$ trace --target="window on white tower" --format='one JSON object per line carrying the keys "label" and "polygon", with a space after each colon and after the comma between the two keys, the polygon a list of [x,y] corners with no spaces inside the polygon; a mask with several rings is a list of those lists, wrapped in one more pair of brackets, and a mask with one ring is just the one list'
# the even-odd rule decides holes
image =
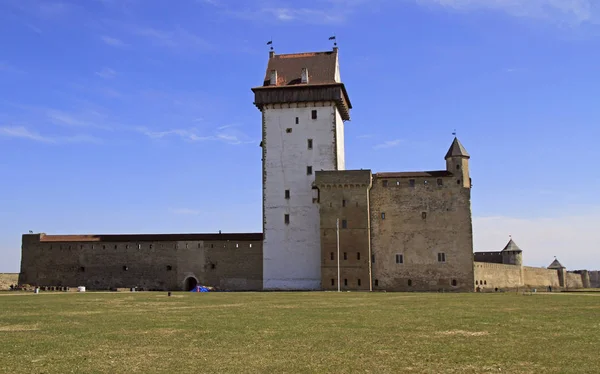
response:
{"label": "window on white tower", "polygon": [[312,166],[307,166],[307,175],[312,175]]}

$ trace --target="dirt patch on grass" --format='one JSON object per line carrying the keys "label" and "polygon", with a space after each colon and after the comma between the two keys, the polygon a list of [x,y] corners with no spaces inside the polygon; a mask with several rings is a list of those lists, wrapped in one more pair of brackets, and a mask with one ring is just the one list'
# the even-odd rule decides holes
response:
{"label": "dirt patch on grass", "polygon": [[78,316],[89,315],[100,314],[104,312],[98,311],[70,311],[68,312],[62,312],[58,313],[58,315],[65,316]]}
{"label": "dirt patch on grass", "polygon": [[469,336],[484,336],[489,335],[489,332],[485,331],[475,331],[455,330],[448,330],[450,331],[445,331],[439,332],[436,334],[443,335],[450,335]]}
{"label": "dirt patch on grass", "polygon": [[10,325],[0,326],[0,332],[18,332],[31,331],[35,331],[39,330],[39,329],[38,325],[32,325],[16,324],[14,325]]}

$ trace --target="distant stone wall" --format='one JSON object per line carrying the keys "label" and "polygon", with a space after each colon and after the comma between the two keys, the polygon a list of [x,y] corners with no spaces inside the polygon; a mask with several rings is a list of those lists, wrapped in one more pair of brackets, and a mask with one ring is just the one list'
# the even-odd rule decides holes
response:
{"label": "distant stone wall", "polygon": [[496,263],[501,264],[503,263],[503,259],[502,252],[498,251],[494,251],[496,252],[475,252],[474,255],[474,261],[478,262],[491,263]]}
{"label": "distant stone wall", "polygon": [[565,288],[568,289],[577,289],[584,288],[583,285],[582,275],[577,273],[567,272],[566,275],[566,281]]}
{"label": "distant stone wall", "polygon": [[558,271],[554,269],[549,269],[523,266],[523,286],[530,288],[546,288],[550,286],[554,288],[560,287],[560,281]]}
{"label": "distant stone wall", "polygon": [[595,288],[600,288],[600,271],[589,271],[590,283],[590,287]]}
{"label": "distant stone wall", "polygon": [[232,290],[262,290],[262,234],[206,234],[158,235],[56,236],[36,234],[23,236],[21,270],[18,283],[42,286],[83,286],[92,290],[139,287],[148,290],[179,290],[188,288],[195,283]]}
{"label": "distant stone wall", "polygon": [[522,267],[513,265],[490,263],[474,262],[475,289],[479,288],[480,291],[496,291],[514,289],[522,286]]}

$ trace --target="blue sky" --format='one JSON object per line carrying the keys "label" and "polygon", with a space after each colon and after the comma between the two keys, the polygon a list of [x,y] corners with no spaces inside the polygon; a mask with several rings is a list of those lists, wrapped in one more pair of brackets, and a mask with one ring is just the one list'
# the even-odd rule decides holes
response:
{"label": "blue sky", "polygon": [[261,230],[261,117],[249,88],[261,84],[268,56],[266,42],[272,38],[277,53],[330,50],[329,36],[335,33],[339,41],[341,73],[354,107],[351,121],[346,124],[346,168],[371,168],[374,172],[442,169],[454,128],[471,156],[475,250],[501,250],[511,234],[523,250],[526,264],[546,267],[556,255],[568,268],[600,268],[600,178],[599,174],[600,97],[600,7],[591,0],[352,0],[263,1],[205,0],[160,1],[144,0],[37,1],[5,0],[0,2],[0,262],[0,272],[17,272],[20,259],[20,235],[27,232],[68,233],[236,232]]}

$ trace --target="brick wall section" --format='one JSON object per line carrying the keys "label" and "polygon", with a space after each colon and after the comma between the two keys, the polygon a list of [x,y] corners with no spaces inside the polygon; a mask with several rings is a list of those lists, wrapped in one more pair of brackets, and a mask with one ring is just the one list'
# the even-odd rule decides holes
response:
{"label": "brick wall section", "polygon": [[371,183],[371,170],[353,170],[351,171],[320,171],[316,173],[315,184],[319,189],[320,224],[321,246],[321,285],[323,290],[337,290],[337,267],[338,261],[336,227],[336,219],[339,219],[339,237],[340,289],[345,290],[371,290],[371,278],[370,259],[371,255],[370,244],[369,190]]}
{"label": "brick wall section", "polygon": [[[473,250],[470,193],[470,188],[465,186],[462,178],[458,184],[455,177],[428,177],[380,178],[374,174],[373,186],[370,190],[372,250],[375,257],[373,267],[374,289],[383,289],[397,291],[472,291],[474,282],[473,273]],[[396,264],[396,254],[402,254],[404,263]],[[445,262],[438,262],[438,253],[445,253]],[[438,185],[438,179],[442,179],[443,185]],[[410,179],[414,180],[414,188],[410,183]]]}
{"label": "brick wall section", "polygon": [[[232,290],[262,290],[262,234],[242,235],[226,234],[221,241],[218,235],[204,236],[216,240],[172,240],[177,238],[187,239],[202,238],[202,236],[187,235],[91,236],[48,236],[37,234],[23,236],[21,271],[18,283],[45,286],[84,286],[92,290],[138,287],[151,290],[183,290],[187,278],[194,277],[200,284]],[[112,241],[121,238],[130,241]],[[164,238],[170,240],[155,240]]]}

